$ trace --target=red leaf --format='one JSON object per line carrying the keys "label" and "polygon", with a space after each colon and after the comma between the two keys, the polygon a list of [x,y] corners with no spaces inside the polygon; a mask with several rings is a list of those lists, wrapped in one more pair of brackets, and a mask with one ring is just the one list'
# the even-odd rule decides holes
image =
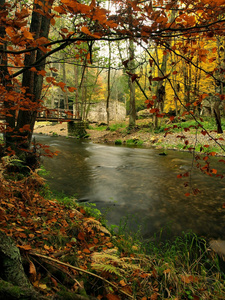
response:
{"label": "red leaf", "polygon": [[214,156],[216,155],[216,152],[210,152],[209,155]]}
{"label": "red leaf", "polygon": [[152,78],[152,81],[161,81],[165,79],[170,75],[168,74],[162,77],[156,77]]}
{"label": "red leaf", "polygon": [[81,240],[85,240],[85,236],[83,232],[79,232],[78,235],[78,239]]}
{"label": "red leaf", "polygon": [[68,90],[71,92],[73,92],[77,89],[74,87],[68,87]]}
{"label": "red leaf", "polygon": [[37,74],[40,75],[45,76],[47,72],[45,70],[41,70],[40,72],[39,70]]}

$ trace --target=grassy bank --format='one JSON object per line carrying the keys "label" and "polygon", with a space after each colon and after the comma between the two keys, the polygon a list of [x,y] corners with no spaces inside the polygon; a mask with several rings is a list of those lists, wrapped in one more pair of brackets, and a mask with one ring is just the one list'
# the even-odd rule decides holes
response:
{"label": "grassy bank", "polygon": [[[128,123],[124,122],[117,124],[112,124],[108,127],[104,124],[97,124],[91,125],[88,131],[91,140],[95,142],[115,144],[116,145],[143,146],[153,146],[164,150],[168,149],[188,151],[193,151],[205,153],[211,152],[215,152],[221,155],[224,155],[225,150],[224,138],[224,134],[217,134],[215,120],[212,118],[204,118],[198,122],[190,118],[184,119],[174,119],[172,122],[169,118],[162,119],[159,127],[155,129],[153,128],[151,119],[140,119],[136,121],[136,126],[133,128],[129,128]],[[223,117],[222,122],[222,126],[225,127],[225,120]]]}
{"label": "grassy bank", "polygon": [[221,271],[217,255],[210,250],[206,241],[194,234],[188,233],[167,242],[150,242],[142,240],[141,236],[127,234],[123,227],[117,228],[117,234],[113,228],[106,228],[103,215],[94,207],[80,206],[75,199],[67,197],[56,197],[46,186],[43,180],[36,172],[32,172],[30,176],[15,180],[11,175],[7,180],[1,177],[1,229],[13,238],[22,255],[26,273],[34,287],[47,299],[125,299],[196,299],[225,299],[224,275]]}

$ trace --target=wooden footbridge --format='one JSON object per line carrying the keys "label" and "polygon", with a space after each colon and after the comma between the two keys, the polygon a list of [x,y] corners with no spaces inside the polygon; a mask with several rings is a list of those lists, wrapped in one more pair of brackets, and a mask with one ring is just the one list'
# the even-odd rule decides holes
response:
{"label": "wooden footbridge", "polygon": [[67,122],[68,132],[69,136],[83,137],[87,135],[86,129],[88,126],[88,122],[84,122],[79,116],[75,115],[74,114],[72,110],[61,109],[57,108],[58,109],[46,109],[37,115],[36,119],[37,123],[39,121],[62,122]]}
{"label": "wooden footbridge", "polygon": [[46,108],[45,110],[37,114],[36,121],[41,121],[60,122],[64,122],[81,121],[81,118],[73,113],[73,110],[69,110],[57,108],[55,109],[50,109]]}
{"label": "wooden footbridge", "polygon": [[[37,122],[44,121],[55,122],[59,123],[63,122],[67,122],[68,124],[68,134],[71,136],[76,136],[82,137],[86,136],[86,129],[88,126],[88,122],[82,121],[82,120],[79,116],[75,115],[74,115],[72,110],[60,109],[59,108],[53,109],[49,109],[47,108],[41,112],[38,113],[36,119]],[[0,114],[0,120],[5,120],[5,116],[2,114]]]}

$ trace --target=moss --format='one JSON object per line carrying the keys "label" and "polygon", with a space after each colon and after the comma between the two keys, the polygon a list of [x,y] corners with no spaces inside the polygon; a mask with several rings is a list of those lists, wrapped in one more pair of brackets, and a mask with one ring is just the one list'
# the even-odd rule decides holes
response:
{"label": "moss", "polygon": [[121,145],[122,144],[122,140],[119,139],[115,141],[115,145]]}

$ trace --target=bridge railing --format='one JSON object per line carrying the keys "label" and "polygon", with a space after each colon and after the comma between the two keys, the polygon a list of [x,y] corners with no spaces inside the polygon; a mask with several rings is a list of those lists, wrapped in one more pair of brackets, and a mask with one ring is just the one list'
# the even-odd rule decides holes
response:
{"label": "bridge railing", "polygon": [[38,112],[37,119],[42,119],[49,120],[53,119],[64,120],[68,119],[69,120],[80,120],[80,118],[73,114],[73,110],[69,110],[58,108],[52,109],[48,109],[46,108],[45,110],[39,113]]}

